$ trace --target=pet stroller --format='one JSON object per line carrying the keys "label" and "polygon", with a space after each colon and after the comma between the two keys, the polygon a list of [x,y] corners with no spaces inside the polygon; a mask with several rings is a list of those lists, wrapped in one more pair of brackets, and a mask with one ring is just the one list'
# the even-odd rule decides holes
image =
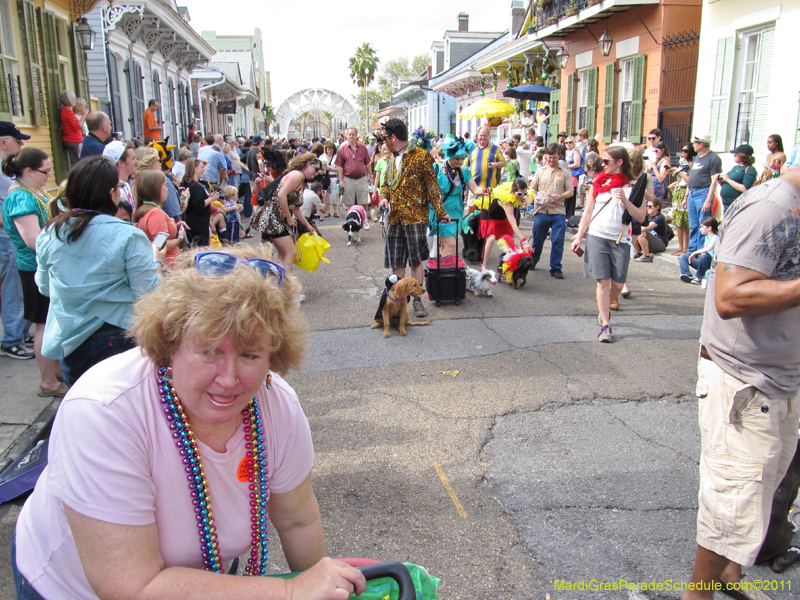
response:
{"label": "pet stroller", "polygon": [[[426,281],[426,287],[429,299],[439,306],[444,301],[454,301],[455,305],[459,305],[462,299],[466,298],[467,279],[465,262],[458,255],[458,235],[456,235],[456,250],[454,255],[441,258],[438,250],[436,259],[428,259],[425,277]],[[439,233],[439,223],[437,219],[436,228],[437,240]]]}

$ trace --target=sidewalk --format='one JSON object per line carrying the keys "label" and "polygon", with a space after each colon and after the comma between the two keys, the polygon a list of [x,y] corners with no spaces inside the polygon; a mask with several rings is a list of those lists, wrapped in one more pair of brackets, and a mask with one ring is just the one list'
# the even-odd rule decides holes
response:
{"label": "sidewalk", "polygon": [[0,356],[0,369],[3,385],[0,395],[0,472],[29,446],[42,437],[46,436],[60,401],[58,398],[39,398],[36,393],[39,379],[39,372],[35,360],[19,360]]}

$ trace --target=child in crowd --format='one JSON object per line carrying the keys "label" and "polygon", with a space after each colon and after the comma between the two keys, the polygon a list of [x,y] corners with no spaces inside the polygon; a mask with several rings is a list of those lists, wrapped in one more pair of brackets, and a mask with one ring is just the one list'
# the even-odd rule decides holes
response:
{"label": "child in crowd", "polygon": [[520,175],[520,169],[519,162],[517,159],[517,155],[516,150],[513,146],[509,146],[504,153],[506,159],[505,172],[505,182],[514,182]]}
{"label": "child in crowd", "polygon": [[239,242],[242,229],[238,212],[238,189],[233,186],[227,186],[222,190],[226,201],[222,210],[225,214],[226,226],[228,233],[228,240],[232,246]]}
{"label": "child in crowd", "polygon": [[[703,247],[690,254],[684,254],[680,256],[681,280],[685,283],[700,285],[712,263],[715,252],[715,247],[718,240],[718,222],[716,218],[712,217],[707,217],[700,222],[700,233],[705,236],[703,243]],[[691,277],[690,266],[696,270],[695,277]]]}

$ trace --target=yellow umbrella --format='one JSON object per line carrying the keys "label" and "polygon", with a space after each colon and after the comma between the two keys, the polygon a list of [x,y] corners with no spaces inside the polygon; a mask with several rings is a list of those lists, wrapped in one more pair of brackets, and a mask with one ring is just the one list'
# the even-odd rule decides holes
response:
{"label": "yellow umbrella", "polygon": [[468,107],[459,117],[463,119],[484,118],[493,119],[505,117],[515,113],[516,109],[510,104],[504,101],[491,98],[485,98]]}

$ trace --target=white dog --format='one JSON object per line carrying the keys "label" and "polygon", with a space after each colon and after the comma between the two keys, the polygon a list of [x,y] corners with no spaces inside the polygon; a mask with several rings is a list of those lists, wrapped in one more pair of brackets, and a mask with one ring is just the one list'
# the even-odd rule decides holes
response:
{"label": "white dog", "polygon": [[473,292],[475,296],[493,296],[492,288],[497,284],[498,280],[495,272],[490,270],[478,270],[467,267],[466,269],[468,280],[468,289]]}

